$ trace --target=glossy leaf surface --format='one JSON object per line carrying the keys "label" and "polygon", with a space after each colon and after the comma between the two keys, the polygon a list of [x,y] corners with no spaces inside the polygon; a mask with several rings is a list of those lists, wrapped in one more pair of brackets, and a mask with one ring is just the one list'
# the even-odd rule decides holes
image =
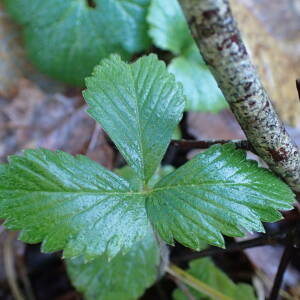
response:
{"label": "glossy leaf surface", "polygon": [[157,59],[156,55],[150,55],[142,58],[130,65],[122,61],[119,56],[113,56],[109,59],[103,60],[101,64],[94,69],[93,76],[86,79],[87,89],[83,94],[89,106],[88,112],[102,127],[106,131],[128,163],[135,171],[143,182],[149,180],[159,165],[170,141],[173,133],[182,116],[185,103],[181,85],[176,83],[173,75],[167,72],[165,64]]}
{"label": "glossy leaf surface", "polygon": [[0,218],[7,219],[5,223],[6,227],[13,230],[22,230],[20,237],[24,241],[30,243],[37,243],[43,241],[42,248],[45,252],[55,251],[64,249],[64,257],[72,257],[84,255],[87,260],[92,259],[101,254],[112,257],[121,251],[125,253],[131,246],[145,236],[148,224],[143,195],[133,192],[128,182],[84,156],[79,156],[75,158],[70,155],[60,151],[54,152],[47,150],[26,150],[23,156],[12,156],[9,160],[9,165],[4,165],[0,171]]}
{"label": "glossy leaf surface", "polygon": [[[218,291],[234,300],[254,300],[256,299],[253,288],[250,285],[241,283],[236,284],[221,270],[216,266],[210,258],[203,258],[192,261],[189,268],[187,272],[191,275]],[[207,296],[191,288],[188,288],[193,296],[197,299],[215,300],[211,298],[207,298]],[[173,294],[173,300],[188,300],[185,294],[177,288]]]}
{"label": "glossy leaf surface", "polygon": [[6,0],[5,4],[7,9],[18,23],[24,26],[24,37],[29,57],[40,69],[51,76],[72,84],[83,85],[85,77],[91,73],[93,67],[102,59],[113,53],[118,53],[127,58],[133,53],[144,50],[148,47],[150,43],[147,32],[146,13],[151,0],[94,0],[96,7],[90,7],[87,0]]}
{"label": "glossy leaf surface", "polygon": [[0,218],[6,219],[5,225],[12,230],[21,230],[21,238],[30,243],[43,242],[42,247],[43,251],[54,251],[64,249],[64,257],[75,257],[83,255],[86,261],[103,254],[108,258],[112,258],[120,253],[126,254],[130,248],[142,239],[147,232],[150,220],[157,233],[166,241],[171,244],[176,240],[192,249],[201,249],[205,243],[224,247],[223,234],[230,236],[243,236],[243,230],[254,231],[263,231],[262,221],[271,222],[279,220],[282,215],[277,211],[291,209],[294,197],[289,187],[265,169],[259,168],[255,162],[246,160],[244,152],[235,150],[234,145],[216,146],[199,155],[178,169],[166,175],[170,170],[156,173],[175,128],[181,117],[184,106],[184,99],[181,86],[176,83],[173,76],[166,71],[165,65],[157,60],[156,56],[151,55],[140,59],[131,65],[122,62],[118,55],[105,60],[96,68],[93,76],[87,80],[88,89],[85,93],[90,113],[104,128],[116,144],[134,172],[129,177],[123,178],[109,171],[83,156],[74,157],[63,152],[52,152],[48,150],[26,150],[23,156],[11,156],[8,164],[0,166]]}
{"label": "glossy leaf surface", "polygon": [[125,256],[119,254],[108,263],[105,256],[101,256],[90,262],[85,264],[82,258],[78,258],[73,260],[67,260],[68,272],[72,282],[77,289],[82,292],[87,300],[115,300],[119,299],[126,300],[138,299],[143,294],[145,289],[152,285],[158,277],[159,261],[160,261],[159,248],[157,244],[152,231],[151,230],[144,239],[133,246]]}
{"label": "glossy leaf surface", "polygon": [[263,232],[264,230],[261,221],[272,222],[282,219],[281,215],[277,210],[287,210],[293,207],[294,196],[289,187],[268,171],[257,166],[256,162],[246,160],[244,151],[236,150],[233,144],[228,144],[223,146],[217,145],[200,154],[178,169],[161,180],[153,189],[146,201],[147,213],[153,225],[163,239],[170,244],[174,244],[174,239],[188,247],[199,250],[204,241],[213,245],[224,247],[224,240],[222,234],[230,236],[243,236],[243,230]]}

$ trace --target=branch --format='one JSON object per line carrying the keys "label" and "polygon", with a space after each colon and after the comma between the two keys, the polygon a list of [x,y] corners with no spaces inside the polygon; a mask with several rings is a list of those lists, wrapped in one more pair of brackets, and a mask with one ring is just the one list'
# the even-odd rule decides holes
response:
{"label": "branch", "polygon": [[297,79],[296,82],[296,86],[298,94],[298,98],[300,99],[300,79]]}
{"label": "branch", "polygon": [[255,154],[255,151],[251,145],[247,140],[227,140],[219,139],[221,140],[216,139],[218,140],[172,140],[171,143],[174,147],[179,147],[184,150],[199,149],[206,149],[213,145],[218,144],[220,144],[233,143],[237,149],[242,149],[248,151],[254,152]]}
{"label": "branch", "polygon": [[280,289],[283,279],[284,274],[287,268],[289,263],[292,258],[292,256],[294,253],[294,248],[290,245],[285,247],[285,249],[279,265],[274,283],[269,299],[270,300],[274,300],[278,299],[278,297]]}
{"label": "branch", "polygon": [[287,241],[284,252],[281,258],[280,262],[276,275],[270,295],[269,300],[276,300],[278,297],[281,285],[282,285],[283,278],[289,264],[292,258],[296,251],[296,248],[294,247],[296,235],[297,234],[299,233],[298,230],[294,230],[288,235],[287,240]]}
{"label": "branch", "polygon": [[203,57],[214,75],[233,112],[253,147],[259,155],[269,166],[275,173],[281,177],[296,191],[300,191],[300,157],[298,149],[286,131],[282,122],[274,109],[270,99],[264,88],[254,67],[251,62],[230,9],[228,0],[180,0],[184,12],[188,21],[191,30]]}
{"label": "branch", "polygon": [[286,239],[286,230],[270,234],[266,234],[260,237],[255,238],[230,244],[224,249],[217,247],[211,247],[198,252],[194,252],[177,258],[171,260],[176,263],[193,260],[194,259],[204,257],[216,255],[222,253],[229,253],[242,251],[242,250],[251,248],[264,246],[278,244]]}

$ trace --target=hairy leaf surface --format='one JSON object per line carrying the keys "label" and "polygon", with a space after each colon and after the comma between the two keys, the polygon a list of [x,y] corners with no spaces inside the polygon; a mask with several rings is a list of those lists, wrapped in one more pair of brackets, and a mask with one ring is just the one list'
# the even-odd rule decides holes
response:
{"label": "hairy leaf surface", "polygon": [[89,7],[87,0],[5,0],[6,8],[11,14],[24,28],[24,38],[30,58],[41,70],[54,77],[72,84],[83,85],[85,77],[91,73],[93,67],[102,59],[113,53],[119,53],[124,57],[129,58],[132,53],[144,50],[148,47],[150,43],[147,32],[146,13],[151,0],[94,0],[96,8]]}
{"label": "hairy leaf surface", "polygon": [[[256,299],[253,288],[250,285],[241,283],[236,284],[222,271],[217,267],[215,265],[210,258],[201,258],[191,262],[189,268],[187,272],[191,275],[218,291],[231,298],[237,300],[254,300]],[[201,299],[214,300],[211,298],[207,298],[207,296],[191,288],[187,287],[192,295],[197,299]],[[188,300],[186,296],[180,289],[176,289],[173,295],[174,300]]]}
{"label": "hairy leaf surface", "polygon": [[145,236],[148,225],[143,195],[133,192],[128,182],[84,156],[79,156],[75,158],[68,154],[60,151],[54,152],[47,150],[26,150],[23,156],[10,156],[9,165],[2,166],[0,170],[0,218],[6,218],[5,226],[13,230],[22,230],[20,237],[24,242],[35,243],[43,241],[42,249],[46,252],[64,249],[64,257],[70,257],[84,255],[87,260],[104,253],[107,257],[112,257],[121,251],[125,253],[131,246]]}
{"label": "hairy leaf surface", "polygon": [[223,146],[217,145],[200,154],[156,184],[146,201],[148,215],[159,234],[167,243],[174,244],[174,239],[186,246],[197,250],[201,248],[203,241],[216,246],[224,247],[224,240],[222,234],[230,236],[243,236],[243,230],[263,232],[264,230],[261,221],[272,222],[281,219],[281,215],[277,210],[285,210],[292,209],[292,204],[294,200],[294,196],[288,186],[266,169],[259,168],[255,161],[247,161],[243,151],[235,150],[234,144],[228,144]]}
{"label": "hairy leaf surface", "polygon": [[176,127],[182,116],[185,103],[181,85],[176,83],[173,75],[167,72],[165,64],[157,59],[156,55],[150,55],[142,58],[132,64],[127,64],[118,56],[113,56],[109,59],[103,60],[101,64],[94,69],[93,76],[86,79],[87,89],[83,94],[89,106],[89,113],[103,128],[114,142],[128,163],[144,182],[150,179],[159,165]]}
{"label": "hairy leaf surface", "polygon": [[135,244],[125,256],[119,254],[108,263],[106,257],[101,256],[86,264],[82,258],[78,258],[73,260],[67,260],[68,272],[72,282],[77,289],[82,292],[87,300],[114,300],[118,299],[127,300],[137,299],[143,294],[145,289],[152,285],[158,277],[159,261],[160,259],[159,248],[151,230],[143,240]]}

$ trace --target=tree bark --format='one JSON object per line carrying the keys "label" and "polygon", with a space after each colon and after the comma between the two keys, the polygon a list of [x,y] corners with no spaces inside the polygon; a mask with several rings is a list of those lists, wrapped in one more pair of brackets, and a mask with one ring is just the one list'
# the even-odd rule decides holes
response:
{"label": "tree bark", "polygon": [[252,64],[230,9],[228,0],[179,0],[182,7],[192,33],[203,57],[214,75],[218,84],[229,104],[232,111],[240,124],[253,148],[275,173],[288,183],[293,190],[300,191],[300,161],[299,150],[286,131],[284,126],[277,114],[266,91],[262,85],[256,70]]}

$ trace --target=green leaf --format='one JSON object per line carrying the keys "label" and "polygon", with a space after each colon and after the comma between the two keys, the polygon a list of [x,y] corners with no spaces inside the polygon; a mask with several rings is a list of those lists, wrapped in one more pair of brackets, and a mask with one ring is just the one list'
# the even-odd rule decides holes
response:
{"label": "green leaf", "polygon": [[153,39],[155,45],[165,50],[170,50],[179,57],[173,59],[169,65],[168,70],[175,75],[176,79],[183,84],[184,92],[187,97],[186,111],[193,111],[216,112],[228,107],[227,103],[214,78],[209,69],[203,60],[189,30],[184,16],[177,0],[152,0],[147,19],[150,26],[150,35]]}
{"label": "green leaf", "polygon": [[180,126],[177,126],[175,129],[174,133],[173,131],[172,139],[177,140],[183,139],[182,138],[182,134]]}
{"label": "green leaf", "polygon": [[144,182],[149,180],[159,165],[170,141],[173,133],[182,116],[185,103],[181,85],[176,83],[173,75],[169,74],[164,63],[158,60],[154,54],[142,58],[130,65],[122,61],[119,56],[113,56],[109,59],[104,60],[94,69],[93,76],[86,79],[87,89],[83,94],[89,106],[88,112],[102,127],[106,131],[126,160]]}
{"label": "green leaf", "polygon": [[77,289],[82,292],[87,300],[115,300],[119,299],[126,300],[138,299],[143,294],[145,289],[149,287],[154,283],[158,276],[159,262],[160,258],[159,249],[154,237],[153,232],[149,232],[144,240],[134,245],[125,256],[119,254],[108,263],[104,256],[99,257],[89,263],[85,264],[83,259],[79,258],[72,260],[67,260],[68,273],[72,282]]}
{"label": "green leaf", "polygon": [[[129,182],[131,183],[131,186],[135,187],[135,190],[139,190],[140,186],[139,185],[140,182],[133,169],[128,166],[123,167],[115,170],[116,173],[124,178]],[[160,166],[155,172],[147,184],[149,188],[153,188],[158,181],[162,178],[166,176],[175,170],[174,166],[166,165],[164,166]]]}
{"label": "green leaf", "polygon": [[48,252],[64,249],[64,257],[84,256],[86,260],[93,259],[98,255],[103,254],[110,258],[120,252],[124,253],[145,236],[148,226],[144,196],[133,191],[128,182],[84,156],[79,156],[75,158],[68,154],[60,151],[54,152],[47,150],[26,150],[23,156],[10,156],[8,165],[0,167],[0,218],[7,219],[4,226],[13,230],[22,230],[20,239],[29,243],[37,243],[43,241],[42,250]]}
{"label": "green leaf", "polygon": [[143,187],[141,184],[140,178],[139,178],[135,172],[130,166],[126,165],[126,166],[114,170],[114,172],[128,181],[135,191],[138,191],[142,189]]}
{"label": "green leaf", "polygon": [[220,111],[223,109],[229,107],[223,95],[216,82],[207,65],[203,61],[196,46],[192,48],[191,52],[173,59],[169,65],[168,70],[175,75],[176,79],[183,84],[184,92],[187,97],[186,111],[194,111],[211,112],[215,113]]}
{"label": "green leaf", "polygon": [[150,180],[149,179],[148,186],[149,188],[153,188],[157,182],[158,182],[164,177],[173,172],[175,169],[174,167],[169,165],[165,165],[158,168]]}
{"label": "green leaf", "polygon": [[165,50],[169,50],[176,54],[180,54],[194,42],[186,22],[185,18],[177,0],[153,0],[151,2],[147,19],[150,26],[150,29],[149,33],[153,40],[156,46]]}
{"label": "green leaf", "polygon": [[266,169],[259,168],[255,161],[247,161],[244,151],[236,150],[234,144],[228,144],[223,146],[217,145],[198,155],[190,161],[160,181],[149,194],[146,201],[147,213],[154,227],[168,244],[174,244],[174,239],[186,246],[197,250],[201,248],[203,241],[216,246],[224,247],[224,240],[222,234],[230,236],[243,236],[243,230],[263,232],[264,229],[260,221],[273,222],[282,218],[277,209],[286,210],[293,209],[294,195],[288,186]]}
{"label": "green leaf", "polygon": [[[231,298],[237,300],[243,299],[244,300],[254,300],[256,299],[253,288],[250,285],[241,283],[235,284],[225,273],[215,266],[211,259],[207,258],[203,258],[195,260],[190,263],[190,267],[188,273],[203,282],[207,284],[218,291]],[[173,294],[173,300],[188,300],[184,293],[180,289],[176,289]],[[191,294],[197,299],[202,299],[213,300],[212,298],[208,298],[203,294],[193,289],[189,288]]]}
{"label": "green leaf", "polygon": [[244,152],[235,150],[234,145],[216,146],[201,154],[180,168],[165,177],[155,184],[162,174],[152,177],[159,165],[184,108],[184,99],[181,85],[176,83],[173,76],[167,72],[164,63],[158,61],[155,55],[141,58],[131,65],[122,62],[118,55],[104,60],[87,81],[88,88],[85,94],[89,107],[89,112],[104,128],[118,147],[139,180],[138,187],[132,180],[128,181],[109,171],[83,156],[74,157],[63,152],[53,152],[46,150],[26,150],[23,156],[11,156],[8,165],[0,166],[0,218],[7,219],[5,225],[12,230],[22,230],[21,239],[30,243],[43,242],[42,247],[43,251],[54,251],[64,249],[65,258],[83,255],[87,261],[104,253],[109,259],[121,252],[125,254],[131,247],[145,236],[149,224],[148,217],[163,239],[172,244],[175,239],[185,245],[194,249],[200,249],[205,241],[211,244],[220,246],[224,245],[222,233],[231,236],[243,236],[242,229],[263,231],[261,221],[271,222],[280,219],[281,215],[276,209],[290,209],[294,200],[294,195],[286,185],[268,171],[258,167],[256,163],[246,160]]}
{"label": "green leaf", "polygon": [[148,28],[146,16],[150,0],[95,0],[96,8],[89,7],[86,0],[5,0],[6,7],[17,22],[23,25],[25,42],[29,57],[40,69],[49,75],[65,82],[82,86],[84,82],[84,78],[90,74],[94,66],[102,59],[113,53],[118,53],[127,59],[134,53],[147,49],[150,43],[147,32]]}

